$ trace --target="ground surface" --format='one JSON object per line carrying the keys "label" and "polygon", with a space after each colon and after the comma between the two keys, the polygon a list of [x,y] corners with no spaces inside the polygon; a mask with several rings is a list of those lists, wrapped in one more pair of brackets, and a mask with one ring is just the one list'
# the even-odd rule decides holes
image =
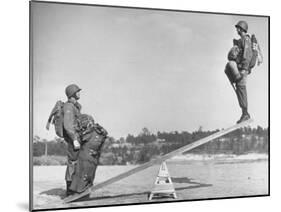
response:
{"label": "ground surface", "polygon": [[[268,161],[266,156],[258,157],[246,156],[238,158],[237,157],[199,158],[192,160],[181,160],[181,158],[176,158],[167,162],[168,169],[175,187],[177,196],[177,200],[188,200],[212,198],[259,195],[264,195],[268,194]],[[156,177],[158,173],[159,164],[129,177],[92,193],[90,197],[82,201],[66,204],[61,203],[64,197],[65,189],[64,174],[65,170],[65,166],[34,166],[34,195],[34,209],[58,208],[105,205],[110,205],[148,202],[147,197],[153,186]],[[95,184],[103,181],[128,170],[136,166],[98,166]],[[173,198],[159,198],[151,201],[173,201]]]}

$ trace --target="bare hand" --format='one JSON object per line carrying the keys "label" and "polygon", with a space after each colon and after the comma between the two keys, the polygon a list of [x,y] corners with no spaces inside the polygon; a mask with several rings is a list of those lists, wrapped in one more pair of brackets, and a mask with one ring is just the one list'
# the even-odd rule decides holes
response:
{"label": "bare hand", "polygon": [[74,148],[75,150],[79,150],[80,148],[80,143],[76,140],[73,141]]}

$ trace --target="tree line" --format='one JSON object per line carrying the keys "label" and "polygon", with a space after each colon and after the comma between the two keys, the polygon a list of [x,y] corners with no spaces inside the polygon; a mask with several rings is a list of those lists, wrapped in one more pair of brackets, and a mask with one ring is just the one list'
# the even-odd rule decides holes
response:
{"label": "tree line", "polygon": [[[196,131],[190,133],[186,131],[180,132],[175,131],[173,132],[158,132],[155,134],[150,132],[147,128],[143,128],[141,132],[137,135],[129,135],[125,138],[114,139],[113,137],[109,137],[106,141],[102,149],[101,160],[101,164],[111,165],[120,164],[118,165],[129,164],[138,164],[146,162],[153,158],[158,157],[200,139],[217,132],[219,130],[209,131],[204,131],[200,128]],[[188,152],[189,153],[204,154],[232,154],[261,153],[268,153],[268,129],[259,126],[256,128],[247,127],[236,130],[226,135],[198,147]],[[62,138],[55,138],[54,140],[48,141],[37,136],[35,136],[33,146],[33,156],[51,155],[66,156],[66,144]]]}

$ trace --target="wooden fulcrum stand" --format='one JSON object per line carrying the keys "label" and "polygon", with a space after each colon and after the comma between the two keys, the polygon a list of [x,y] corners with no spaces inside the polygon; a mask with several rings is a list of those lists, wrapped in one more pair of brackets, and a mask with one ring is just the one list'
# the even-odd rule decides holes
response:
{"label": "wooden fulcrum stand", "polygon": [[165,161],[161,164],[158,175],[155,181],[154,186],[149,196],[149,200],[151,200],[155,197],[171,197],[175,199],[177,198],[176,194],[175,189],[168,171],[168,169]]}

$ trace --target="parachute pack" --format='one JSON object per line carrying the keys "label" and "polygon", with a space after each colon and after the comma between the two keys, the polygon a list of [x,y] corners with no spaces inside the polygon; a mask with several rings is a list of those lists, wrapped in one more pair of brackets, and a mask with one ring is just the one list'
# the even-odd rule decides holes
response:
{"label": "parachute pack", "polygon": [[92,132],[94,130],[96,133],[105,137],[107,137],[108,132],[100,125],[94,121],[93,117],[87,114],[81,114],[78,118],[78,127],[79,133],[82,137],[83,136],[88,133]]}
{"label": "parachute pack", "polygon": [[261,62],[262,64],[262,56],[261,52],[260,47],[257,40],[255,35],[253,33],[251,36],[252,55],[252,56],[249,66],[251,69],[254,68],[257,63],[258,63],[258,66]]}
{"label": "parachute pack", "polygon": [[63,138],[63,110],[64,102],[60,101],[57,101],[50,114],[47,123],[46,128],[48,131],[51,123],[54,124],[55,128],[56,135],[61,138]]}

